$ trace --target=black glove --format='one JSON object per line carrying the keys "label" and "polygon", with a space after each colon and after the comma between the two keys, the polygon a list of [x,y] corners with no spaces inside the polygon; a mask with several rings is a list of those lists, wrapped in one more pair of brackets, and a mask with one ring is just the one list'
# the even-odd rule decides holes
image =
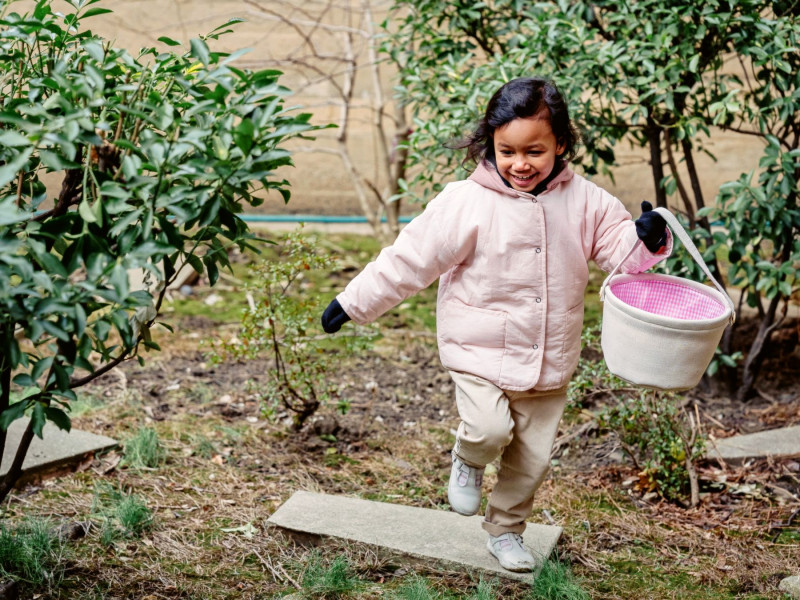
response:
{"label": "black glove", "polygon": [[641,206],[642,214],[635,222],[637,234],[649,251],[656,254],[662,247],[666,245],[667,238],[666,233],[666,222],[662,216],[653,210],[651,203],[647,201],[642,201]]}
{"label": "black glove", "polygon": [[351,319],[342,308],[337,299],[333,299],[325,310],[321,318],[322,327],[326,333],[333,333],[338,332],[342,325]]}

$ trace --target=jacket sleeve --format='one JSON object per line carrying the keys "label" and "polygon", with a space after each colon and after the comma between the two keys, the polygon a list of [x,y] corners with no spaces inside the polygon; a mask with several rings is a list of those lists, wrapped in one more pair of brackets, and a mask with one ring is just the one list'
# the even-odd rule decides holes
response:
{"label": "jacket sleeve", "polygon": [[[592,259],[606,272],[612,271],[624,258],[639,239],[633,218],[619,199],[597,187],[600,198],[600,209],[596,215],[595,228],[595,239],[593,247]],[[657,253],[652,253],[641,243],[637,249],[626,261],[619,270],[625,273],[637,273],[645,271],[670,256],[673,246],[673,235],[667,226],[666,245]]]}
{"label": "jacket sleeve", "polygon": [[458,232],[459,223],[458,212],[452,204],[455,200],[445,191],[428,204],[423,213],[411,221],[400,233],[393,245],[383,249],[376,260],[367,265],[336,298],[349,317],[359,325],[371,322],[407,298],[428,286],[451,267],[461,262],[468,251],[467,235]]}

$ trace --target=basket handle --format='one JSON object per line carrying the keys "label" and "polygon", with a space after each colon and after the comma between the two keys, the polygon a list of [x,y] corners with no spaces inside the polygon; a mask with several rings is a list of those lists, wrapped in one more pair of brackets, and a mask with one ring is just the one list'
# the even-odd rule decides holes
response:
{"label": "basket handle", "polygon": [[[673,232],[680,240],[686,249],[705,274],[713,283],[726,300],[731,310],[730,324],[735,321],[735,305],[725,290],[713,276],[708,268],[699,251],[680,223],[668,209],[661,207],[653,209],[662,216]],[[611,279],[617,272],[625,261],[633,254],[642,243],[641,239],[638,239],[631,249],[609,274],[601,285],[600,294],[601,301],[604,301],[606,288]]]}

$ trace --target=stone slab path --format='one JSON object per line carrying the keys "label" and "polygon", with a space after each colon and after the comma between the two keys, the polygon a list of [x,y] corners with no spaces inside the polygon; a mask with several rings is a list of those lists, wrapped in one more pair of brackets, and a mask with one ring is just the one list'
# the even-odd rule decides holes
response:
{"label": "stone slab path", "polygon": [[709,442],[708,457],[716,459],[720,458],[727,462],[743,461],[750,458],[781,457],[800,456],[800,426],[793,426],[743,435],[734,436]]}
{"label": "stone slab path", "polygon": [[800,600],[800,575],[793,576],[783,579],[779,585],[779,590],[790,597],[790,598]]}
{"label": "stone slab path", "polygon": [[[317,536],[328,536],[380,547],[396,553],[439,564],[445,568],[461,571],[478,572],[524,581],[532,581],[533,574],[512,573],[502,568],[486,549],[487,533],[481,528],[482,516],[465,517],[452,512],[390,504],[353,498],[301,491],[297,491],[267,520],[272,525],[289,530]],[[563,530],[558,527],[529,523],[523,537],[525,544],[534,556],[546,558],[551,554]]]}
{"label": "stone slab path", "polygon": [[[23,465],[23,472],[24,476],[61,467],[72,464],[78,464],[90,454],[116,447],[118,442],[108,437],[74,429],[68,433],[47,422],[43,431],[43,439],[34,437]],[[28,419],[19,419],[11,423],[8,430],[2,465],[0,465],[0,476],[5,475],[9,469],[19,444],[22,434],[28,423]]]}

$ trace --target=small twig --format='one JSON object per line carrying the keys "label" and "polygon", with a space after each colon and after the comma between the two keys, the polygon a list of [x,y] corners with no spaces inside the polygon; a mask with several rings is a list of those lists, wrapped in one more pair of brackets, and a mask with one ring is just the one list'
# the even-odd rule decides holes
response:
{"label": "small twig", "polygon": [[287,574],[279,564],[282,574],[277,572],[269,560],[265,559],[256,549],[252,549],[253,553],[257,556],[260,561],[272,574],[276,581],[282,582],[287,580],[295,586],[298,590],[302,589],[300,585]]}
{"label": "small twig", "polygon": [[558,453],[561,449],[564,446],[574,439],[593,429],[597,428],[597,423],[593,420],[586,422],[576,430],[560,437],[555,441],[551,452],[551,457]]}
{"label": "small twig", "polygon": [[302,588],[285,570],[281,564],[279,563],[277,566],[286,579],[296,587],[296,589],[301,590]]}
{"label": "small twig", "polygon": [[794,520],[800,513],[800,507],[792,513],[785,523],[777,526],[771,526],[768,533],[772,531],[778,529],[777,533],[773,536],[772,541],[773,544],[777,542],[778,539],[782,533],[782,530],[791,526]]}

